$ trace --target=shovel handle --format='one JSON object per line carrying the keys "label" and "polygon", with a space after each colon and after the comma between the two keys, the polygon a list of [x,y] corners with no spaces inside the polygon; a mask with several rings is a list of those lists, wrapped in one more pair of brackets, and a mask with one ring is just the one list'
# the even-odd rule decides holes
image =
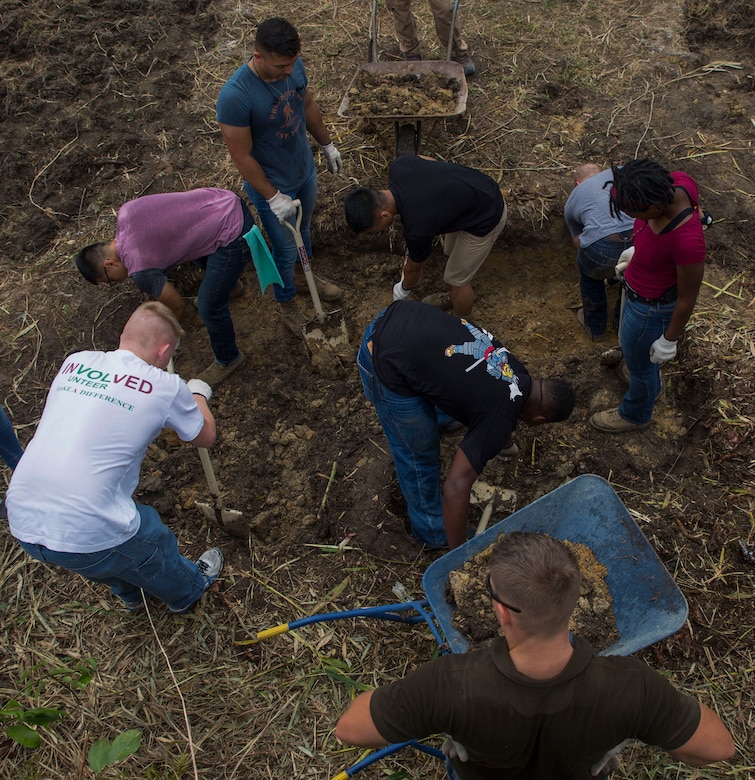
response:
{"label": "shovel handle", "polygon": [[283,224],[290,230],[294,238],[301,263],[316,313],[316,318],[318,322],[324,322],[325,315],[316,286],[316,284],[309,263],[306,249],[300,232],[303,211],[300,199],[296,199],[292,201],[297,210],[296,219],[294,224],[288,220],[284,220]]}
{"label": "shovel handle", "polygon": [[455,0],[453,7],[449,35],[447,54],[447,60],[450,61],[453,49],[456,19],[458,11],[459,0]]}
{"label": "shovel handle", "polygon": [[205,448],[197,448],[199,453],[204,472],[207,480],[209,489],[213,497],[218,505],[220,502],[220,496],[219,489],[212,464],[210,459],[208,450]]}

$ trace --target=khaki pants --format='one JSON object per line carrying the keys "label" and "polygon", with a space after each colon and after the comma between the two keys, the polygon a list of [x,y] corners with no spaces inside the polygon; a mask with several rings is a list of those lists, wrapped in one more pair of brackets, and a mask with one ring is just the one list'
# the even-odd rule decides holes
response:
{"label": "khaki pants", "polygon": [[475,236],[464,231],[444,234],[444,252],[448,259],[444,273],[444,282],[453,287],[460,287],[471,282],[492,249],[493,245],[505,226],[507,219],[507,207],[504,201],[504,208],[501,219],[494,229],[484,236]]}
{"label": "khaki pants", "polygon": [[[420,43],[417,33],[416,23],[410,7],[411,0],[386,0],[387,7],[391,11],[394,18],[396,35],[398,39],[401,52],[408,57],[420,55]],[[453,5],[452,0],[429,0],[434,19],[436,32],[445,49],[442,59],[446,58],[450,31]],[[467,51],[467,45],[461,37],[459,18],[458,13],[454,31],[454,42],[452,56],[456,58]]]}

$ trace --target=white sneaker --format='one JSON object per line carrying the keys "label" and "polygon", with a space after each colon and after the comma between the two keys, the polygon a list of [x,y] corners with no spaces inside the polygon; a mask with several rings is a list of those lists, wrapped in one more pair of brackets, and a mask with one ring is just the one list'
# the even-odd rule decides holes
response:
{"label": "white sneaker", "polygon": [[223,567],[224,561],[222,553],[218,548],[210,548],[202,554],[196,563],[206,582],[205,589],[218,577]]}

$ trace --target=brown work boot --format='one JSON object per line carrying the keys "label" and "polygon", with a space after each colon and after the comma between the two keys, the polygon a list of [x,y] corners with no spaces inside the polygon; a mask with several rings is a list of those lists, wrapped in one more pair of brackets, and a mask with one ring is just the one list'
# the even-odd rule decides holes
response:
{"label": "brown work boot", "polygon": [[235,285],[230,292],[229,296],[229,300],[236,299],[244,295],[245,291],[245,287],[243,281],[240,279],[238,279]]}
{"label": "brown work boot", "polygon": [[303,337],[303,329],[309,320],[299,308],[295,300],[278,303],[278,313],[282,322],[291,333],[298,338]]}
{"label": "brown work boot", "polygon": [[[313,274],[318,295],[322,301],[331,302],[339,300],[342,296],[342,292],[340,288],[331,281]],[[309,289],[304,272],[298,264],[295,271],[295,288],[297,293],[303,293],[309,295]]]}
{"label": "brown work boot", "polygon": [[240,350],[238,357],[231,363],[227,365],[221,365],[214,361],[209,367],[199,374],[197,378],[214,387],[222,382],[235,371],[243,366],[245,362],[245,356]]}
{"label": "brown work boot", "polygon": [[622,418],[617,408],[595,413],[590,417],[589,422],[593,427],[600,431],[608,433],[614,433],[636,431],[642,431],[649,427],[650,422],[643,424],[634,424]]}

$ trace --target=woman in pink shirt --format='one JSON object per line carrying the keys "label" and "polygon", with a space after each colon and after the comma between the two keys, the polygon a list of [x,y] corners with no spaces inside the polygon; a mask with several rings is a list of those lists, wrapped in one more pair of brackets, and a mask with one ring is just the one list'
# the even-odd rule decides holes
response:
{"label": "woman in pink shirt", "polygon": [[633,234],[634,255],[625,272],[624,289],[626,298],[619,336],[625,363],[630,375],[629,388],[618,408],[596,413],[589,419],[594,428],[609,433],[642,430],[649,426],[655,401],[661,389],[660,365],[676,356],[677,343],[693,311],[703,277],[706,250],[698,202],[698,187],[690,176],[681,172],[670,173],[658,163],[648,158],[630,161],[620,168],[614,166],[610,205],[613,214],[623,213],[635,218]]}

